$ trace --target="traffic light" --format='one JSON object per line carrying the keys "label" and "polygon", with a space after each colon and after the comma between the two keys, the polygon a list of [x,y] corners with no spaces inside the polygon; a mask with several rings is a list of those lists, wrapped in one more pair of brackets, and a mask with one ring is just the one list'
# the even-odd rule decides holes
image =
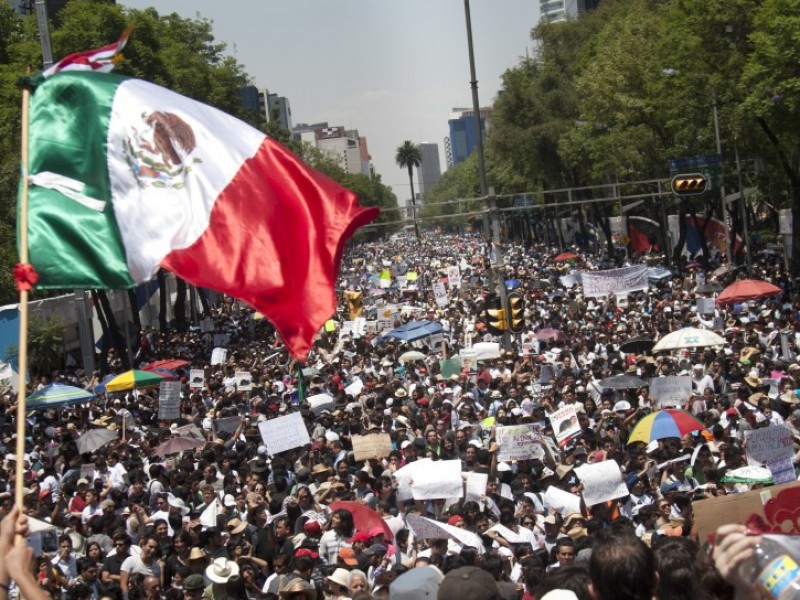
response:
{"label": "traffic light", "polygon": [[673,193],[680,196],[700,194],[707,190],[708,180],[706,176],[698,173],[686,174],[674,176],[671,183]]}
{"label": "traffic light", "polygon": [[525,328],[524,310],[525,306],[524,300],[518,292],[512,292],[508,294],[507,299],[508,329],[513,333],[517,334],[523,332]]}
{"label": "traffic light", "polygon": [[502,306],[500,299],[496,297],[493,297],[486,300],[485,315],[487,326],[490,332],[499,335],[503,333],[507,329],[506,312]]}

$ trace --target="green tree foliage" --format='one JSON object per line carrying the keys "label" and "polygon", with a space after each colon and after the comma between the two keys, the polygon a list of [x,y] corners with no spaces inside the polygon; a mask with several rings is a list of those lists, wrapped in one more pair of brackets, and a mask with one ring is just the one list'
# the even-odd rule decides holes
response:
{"label": "green tree foliage", "polygon": [[405,140],[403,144],[396,149],[395,160],[397,165],[402,168],[406,168],[408,172],[412,205],[414,208],[414,228],[417,241],[419,241],[420,237],[416,207],[416,200],[413,182],[413,169],[420,166],[422,159],[420,146],[415,144],[409,140]]}
{"label": "green tree foliage", "polygon": [[32,316],[29,322],[28,339],[28,364],[32,376],[41,375],[50,375],[52,371],[62,366],[64,351],[64,324],[58,317],[45,317]]}

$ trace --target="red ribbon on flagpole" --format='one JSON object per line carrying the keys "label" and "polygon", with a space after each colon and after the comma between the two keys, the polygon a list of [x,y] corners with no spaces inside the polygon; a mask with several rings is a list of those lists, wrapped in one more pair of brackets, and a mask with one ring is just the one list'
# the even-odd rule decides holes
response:
{"label": "red ribbon on flagpole", "polygon": [[31,291],[39,278],[39,275],[34,268],[32,264],[28,263],[18,263],[13,269],[13,275],[16,281],[17,289],[19,291]]}

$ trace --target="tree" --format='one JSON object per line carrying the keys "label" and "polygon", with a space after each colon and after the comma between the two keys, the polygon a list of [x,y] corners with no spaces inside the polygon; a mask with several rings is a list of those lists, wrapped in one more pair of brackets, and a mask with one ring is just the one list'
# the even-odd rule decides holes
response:
{"label": "tree", "polygon": [[420,147],[409,140],[405,140],[402,145],[397,148],[395,157],[396,163],[399,167],[408,169],[412,205],[415,235],[418,242],[421,240],[419,230],[416,209],[416,201],[413,182],[413,169],[420,166],[421,162],[421,151]]}
{"label": "tree", "polygon": [[[32,375],[49,375],[54,370],[59,369],[62,365],[64,353],[64,324],[57,316],[46,317],[32,316],[29,323],[28,344],[28,365]],[[20,366],[20,370],[24,372],[25,366]]]}

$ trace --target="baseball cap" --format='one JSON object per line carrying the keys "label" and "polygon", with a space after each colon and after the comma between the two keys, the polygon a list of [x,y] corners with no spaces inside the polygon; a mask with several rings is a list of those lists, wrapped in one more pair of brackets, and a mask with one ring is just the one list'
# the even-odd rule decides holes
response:
{"label": "baseball cap", "polygon": [[373,544],[363,552],[368,556],[381,555],[385,555],[387,552],[387,547],[381,544]]}
{"label": "baseball cap", "polygon": [[344,563],[349,566],[355,566],[359,564],[356,558],[355,551],[350,547],[345,547],[340,549],[338,553],[338,558]]}

